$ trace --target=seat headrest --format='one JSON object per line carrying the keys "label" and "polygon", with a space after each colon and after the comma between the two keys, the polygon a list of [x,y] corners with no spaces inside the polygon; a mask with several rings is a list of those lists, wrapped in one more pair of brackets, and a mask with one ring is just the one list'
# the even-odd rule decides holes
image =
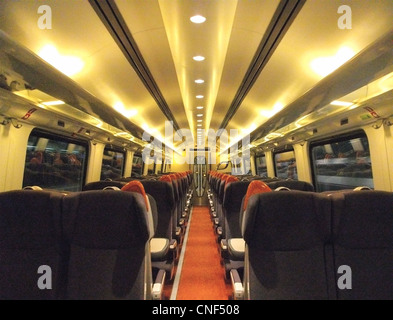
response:
{"label": "seat headrest", "polygon": [[249,185],[247,189],[247,191],[244,202],[243,209],[244,211],[247,207],[248,201],[251,196],[257,194],[261,193],[268,192],[272,191],[265,183],[259,180],[253,180]]}
{"label": "seat headrest", "polygon": [[129,182],[121,188],[121,191],[131,192],[135,192],[140,194],[142,195],[145,202],[146,208],[148,211],[149,209],[148,200],[146,195],[145,190],[141,182],[136,180],[134,180]]}
{"label": "seat headrest", "polygon": [[224,174],[220,177],[221,181],[228,179],[226,178],[229,177],[229,175],[228,174]]}
{"label": "seat headrest", "polygon": [[24,190],[43,190],[41,187],[37,186],[27,186],[22,189]]}
{"label": "seat headrest", "polygon": [[111,190],[120,191],[121,189],[115,186],[108,186],[102,189],[105,190]]}
{"label": "seat headrest", "polygon": [[291,189],[288,189],[290,188],[283,186],[282,186],[275,188],[274,191],[291,191]]}
{"label": "seat headrest", "polygon": [[240,180],[236,177],[231,175],[229,175],[226,180],[225,187],[226,188],[230,183],[239,181]]}
{"label": "seat headrest", "polygon": [[176,181],[177,180],[177,176],[175,174],[171,174],[169,175],[171,179]]}
{"label": "seat headrest", "polygon": [[370,187],[366,186],[359,186],[355,188],[354,187],[353,191],[357,191],[368,190],[372,190]]}
{"label": "seat headrest", "polygon": [[170,184],[172,180],[170,176],[171,175],[163,175],[165,176],[161,176],[159,180],[160,181],[169,182]]}

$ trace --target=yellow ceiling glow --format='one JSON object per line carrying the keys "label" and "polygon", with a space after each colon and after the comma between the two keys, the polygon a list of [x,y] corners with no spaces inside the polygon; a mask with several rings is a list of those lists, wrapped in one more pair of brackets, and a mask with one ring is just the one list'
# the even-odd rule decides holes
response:
{"label": "yellow ceiling glow", "polygon": [[262,109],[260,112],[260,115],[266,118],[269,118],[273,116],[284,108],[284,106],[281,102],[277,102],[273,107],[271,110]]}
{"label": "yellow ceiling glow", "polygon": [[78,57],[72,56],[66,56],[59,53],[55,46],[51,45],[45,45],[37,54],[43,59],[61,72],[70,77],[80,72],[83,68],[85,64],[83,60]]}
{"label": "yellow ceiling glow", "polygon": [[205,57],[204,56],[196,55],[198,56],[194,56],[193,59],[193,60],[198,61],[204,61],[205,59]]}
{"label": "yellow ceiling glow", "polygon": [[191,22],[198,24],[202,23],[206,21],[206,18],[204,16],[200,15],[196,15],[191,17],[190,18]]}
{"label": "yellow ceiling glow", "polygon": [[311,61],[310,66],[313,71],[324,78],[326,76],[338,68],[353,57],[355,53],[351,48],[347,47],[341,47],[334,56],[319,57]]}
{"label": "yellow ceiling glow", "polygon": [[128,118],[130,118],[136,115],[139,112],[135,109],[126,109],[123,103],[119,101],[112,106],[118,112],[124,116]]}
{"label": "yellow ceiling glow", "polygon": [[331,105],[340,106],[348,107],[353,105],[353,103],[352,102],[348,102],[344,101],[335,100],[330,103]]}

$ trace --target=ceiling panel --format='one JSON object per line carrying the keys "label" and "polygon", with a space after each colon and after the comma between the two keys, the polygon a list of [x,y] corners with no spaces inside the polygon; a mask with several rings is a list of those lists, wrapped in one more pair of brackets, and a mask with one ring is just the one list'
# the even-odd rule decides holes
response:
{"label": "ceiling panel", "polygon": [[209,126],[216,131],[219,129],[223,118],[224,118],[233,99],[254,55],[274,13],[280,0],[273,0],[271,1],[239,1],[238,3],[233,25],[225,63],[213,115]]}
{"label": "ceiling panel", "polygon": [[[329,57],[336,55],[340,48],[344,46],[349,47],[355,54],[377,39],[381,35],[388,31],[392,27],[393,7],[393,1],[379,1],[377,6],[374,1],[364,1],[314,0],[307,1],[261,74],[251,90],[242,103],[234,117],[229,122],[228,129],[245,128],[255,129],[264,123],[270,117],[287,105],[298,98],[318,83],[323,77],[312,70],[310,64],[313,59],[324,57],[326,58],[325,64],[330,64]],[[341,15],[336,12],[342,4],[349,5],[352,10],[352,29],[339,29],[338,20]]]}
{"label": "ceiling panel", "polygon": [[[276,11],[284,2],[280,0],[103,0],[98,2],[117,6],[122,17],[167,105],[181,129],[188,130],[195,136],[197,113],[203,112],[202,128],[218,130],[232,103],[256,52]],[[335,56],[342,46],[348,46],[355,55],[392,27],[393,4],[391,0],[368,1],[364,0],[312,0],[306,2],[250,90],[229,122],[226,129],[238,129],[242,134],[246,134],[262,125],[274,114],[297,99],[317,84],[324,77],[311,70],[310,63],[317,58],[325,58],[326,65],[329,57]],[[37,54],[47,44],[53,44],[61,55],[78,57],[84,61],[84,70],[71,77],[82,87],[137,125],[155,135],[163,137],[167,118],[128,60],[87,0],[49,0],[44,3],[52,8],[52,30],[40,30],[37,25],[39,15],[36,9],[45,2],[39,1],[14,1],[6,0],[0,2],[0,28],[16,40]],[[338,8],[342,5],[348,5],[352,11],[352,28],[344,31],[338,27]],[[204,24],[192,24],[189,18],[195,14],[203,15],[207,18]],[[195,55],[202,55],[207,58],[202,62],[196,62],[191,58]],[[199,77],[206,81],[202,84],[197,84],[193,81]],[[197,94],[203,95],[204,99],[195,99]],[[196,106],[204,106],[202,111],[197,110]]]}
{"label": "ceiling panel", "polygon": [[180,128],[188,128],[188,123],[185,112],[172,55],[171,53],[166,31],[161,14],[159,2],[155,0],[138,1],[122,0],[117,0],[116,3],[140,51],[164,97],[172,113],[176,116],[176,120]]}
{"label": "ceiling panel", "polygon": [[118,111],[149,132],[154,134],[158,129],[164,136],[164,126],[166,118],[162,113],[154,100],[120,50],[90,5],[87,1],[57,1],[53,0],[44,2],[52,8],[52,29],[39,30],[37,23],[39,16],[37,9],[43,3],[39,1],[6,1],[1,3],[1,11],[4,18],[0,23],[0,27],[14,39],[34,52],[38,54],[43,47],[49,44],[54,46],[61,55],[78,57],[84,61],[84,67],[81,72],[71,77],[75,81],[85,89],[111,107],[117,106]]}

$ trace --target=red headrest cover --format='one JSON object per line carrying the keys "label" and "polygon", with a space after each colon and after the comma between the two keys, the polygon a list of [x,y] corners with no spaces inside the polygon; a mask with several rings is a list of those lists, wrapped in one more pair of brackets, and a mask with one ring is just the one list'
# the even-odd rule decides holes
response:
{"label": "red headrest cover", "polygon": [[249,184],[245,198],[243,208],[244,211],[247,207],[248,201],[251,196],[255,194],[261,193],[268,192],[272,191],[265,183],[260,180],[254,180]]}
{"label": "red headrest cover", "polygon": [[121,191],[131,192],[135,192],[141,194],[143,197],[146,207],[147,210],[149,210],[149,206],[148,205],[145,191],[143,186],[141,182],[136,180],[134,180],[129,182],[121,188]]}

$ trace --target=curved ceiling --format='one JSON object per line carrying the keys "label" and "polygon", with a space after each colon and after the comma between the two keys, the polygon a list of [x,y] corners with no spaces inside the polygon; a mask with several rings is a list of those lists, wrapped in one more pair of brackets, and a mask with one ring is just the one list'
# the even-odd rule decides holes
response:
{"label": "curved ceiling", "polygon": [[[171,121],[180,134],[169,137],[176,146],[184,136],[196,137],[198,128],[217,132],[221,129],[237,130],[239,135],[234,140],[259,128],[278,112],[284,109],[318,84],[326,75],[317,74],[312,68],[317,58],[324,65],[331,65],[336,67],[360,52],[392,28],[393,4],[391,0],[368,1],[364,0],[310,0],[104,0],[79,0],[17,1],[5,0],[0,3],[0,29],[39,56],[45,46],[52,45],[63,58],[77,57],[84,63],[83,70],[70,77],[83,88],[141,129],[163,140],[166,135],[166,121]],[[51,29],[40,29],[37,24],[42,15],[37,10],[43,3],[51,8]],[[351,9],[351,29],[342,29],[338,23],[343,16],[338,10],[344,4]],[[190,17],[197,14],[206,17],[205,23],[196,24],[190,21]],[[334,60],[344,46],[347,54],[338,65]],[[204,61],[196,61],[192,58],[197,55],[205,56]],[[204,83],[194,83],[198,79],[203,79]]]}

